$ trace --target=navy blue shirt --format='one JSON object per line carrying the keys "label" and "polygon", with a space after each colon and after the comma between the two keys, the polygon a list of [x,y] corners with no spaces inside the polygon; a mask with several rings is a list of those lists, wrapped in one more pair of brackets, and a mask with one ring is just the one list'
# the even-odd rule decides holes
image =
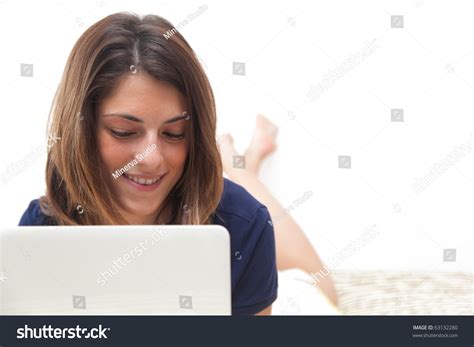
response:
{"label": "navy blue shirt", "polygon": [[[232,290],[232,315],[238,315],[255,314],[269,306],[276,300],[278,283],[276,265],[274,232],[270,216],[266,207],[260,203],[242,187],[229,180],[224,179],[224,190],[214,218],[214,224],[222,225],[229,231],[231,242],[231,268]],[[19,225],[52,225],[56,223],[41,212],[38,199],[31,202],[21,218]]]}

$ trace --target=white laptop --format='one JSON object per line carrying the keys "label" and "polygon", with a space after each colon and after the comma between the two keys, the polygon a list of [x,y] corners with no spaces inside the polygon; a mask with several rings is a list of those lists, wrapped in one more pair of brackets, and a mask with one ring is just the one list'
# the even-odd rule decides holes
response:
{"label": "white laptop", "polygon": [[159,225],[153,226],[67,226],[15,227],[0,230],[0,315],[231,315],[231,284],[230,237],[226,228],[217,225],[197,226]]}

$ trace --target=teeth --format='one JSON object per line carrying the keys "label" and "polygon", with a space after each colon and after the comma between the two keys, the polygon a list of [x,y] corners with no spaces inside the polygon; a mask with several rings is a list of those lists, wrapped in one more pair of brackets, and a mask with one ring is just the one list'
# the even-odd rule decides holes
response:
{"label": "teeth", "polygon": [[160,180],[160,178],[154,179],[147,179],[139,178],[125,174],[126,177],[130,179],[139,184],[144,185],[150,185],[155,183]]}

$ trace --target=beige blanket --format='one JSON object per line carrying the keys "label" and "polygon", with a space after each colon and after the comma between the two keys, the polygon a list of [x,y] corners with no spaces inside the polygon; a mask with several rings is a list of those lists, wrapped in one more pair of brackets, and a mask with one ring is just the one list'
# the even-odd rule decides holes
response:
{"label": "beige blanket", "polygon": [[474,315],[474,275],[466,273],[442,273],[395,271],[333,271],[331,275],[335,283],[339,299],[338,308],[334,307],[320,290],[314,286],[314,282],[308,274],[300,270],[288,270],[279,273],[279,297],[273,305],[273,315],[336,315],[340,314],[351,315]]}

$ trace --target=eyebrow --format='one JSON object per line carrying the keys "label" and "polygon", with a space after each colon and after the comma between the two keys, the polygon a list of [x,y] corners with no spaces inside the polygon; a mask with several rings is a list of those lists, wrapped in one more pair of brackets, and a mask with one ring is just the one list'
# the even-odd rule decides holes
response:
{"label": "eyebrow", "polygon": [[[108,114],[104,114],[103,117],[114,116],[121,117],[134,122],[140,123],[144,123],[144,121],[138,117],[130,114],[122,113],[112,113]],[[175,116],[165,121],[163,124],[168,124],[172,123],[185,119],[189,118],[189,115],[185,112],[183,112],[183,114]]]}

